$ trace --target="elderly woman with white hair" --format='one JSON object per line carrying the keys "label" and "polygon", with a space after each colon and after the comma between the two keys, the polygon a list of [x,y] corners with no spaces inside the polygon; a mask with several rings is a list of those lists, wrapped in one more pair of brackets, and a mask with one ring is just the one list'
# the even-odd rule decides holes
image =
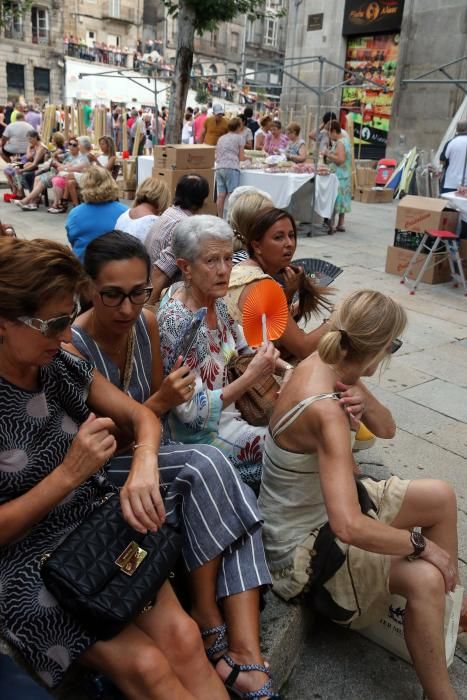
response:
{"label": "elderly woman with white hair", "polygon": [[162,300],[158,315],[162,356],[165,375],[170,372],[179,354],[190,323],[197,312],[204,307],[207,311],[198,331],[195,341],[186,358],[186,363],[196,377],[194,395],[190,400],[173,408],[167,416],[167,437],[186,443],[208,443],[216,446],[229,458],[245,482],[257,490],[260,482],[263,444],[267,428],[248,425],[235,406],[235,402],[258,381],[274,374],[279,354],[271,343],[262,346],[255,354],[243,376],[230,383],[227,377],[227,364],[239,354],[252,353],[245,340],[240,326],[230,318],[223,298],[227,293],[232,265],[233,231],[225,221],[213,216],[202,215],[185,218],[175,229],[172,241],[172,248],[183,277],[183,282],[172,285]]}

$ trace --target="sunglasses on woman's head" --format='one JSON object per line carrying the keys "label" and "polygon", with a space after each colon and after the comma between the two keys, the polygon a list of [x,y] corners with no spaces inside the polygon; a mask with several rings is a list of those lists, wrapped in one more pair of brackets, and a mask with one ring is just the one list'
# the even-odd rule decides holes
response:
{"label": "sunglasses on woman's head", "polygon": [[48,338],[53,338],[66,330],[74,322],[80,311],[80,305],[76,304],[72,314],[55,317],[45,320],[37,318],[23,316],[18,318],[17,320],[35,330],[39,331],[44,336]]}
{"label": "sunglasses on woman's head", "polygon": [[403,341],[397,338],[391,342],[389,353],[392,354],[396,353],[401,347],[403,343]]}

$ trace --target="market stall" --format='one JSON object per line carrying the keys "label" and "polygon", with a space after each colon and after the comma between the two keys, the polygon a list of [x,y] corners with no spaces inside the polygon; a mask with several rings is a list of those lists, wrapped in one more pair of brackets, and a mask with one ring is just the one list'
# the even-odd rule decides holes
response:
{"label": "market stall", "polygon": [[[315,198],[315,213],[324,218],[330,218],[333,210],[338,188],[338,181],[336,176],[325,169],[317,175],[313,172],[313,166],[306,166],[307,172],[293,172],[294,166],[285,164],[281,167],[275,166],[269,167],[258,158],[253,158],[254,168],[246,167],[241,169],[240,186],[253,186],[269,194],[276,207],[289,209],[298,221],[311,221],[311,210],[313,185],[316,189]],[[153,156],[138,156],[137,171],[138,183],[151,176],[154,163]]]}
{"label": "market stall", "polygon": [[453,208],[454,208],[460,212],[460,218],[463,222],[467,222],[467,187],[465,196],[461,196],[456,192],[448,192],[441,195],[441,196],[449,201]]}

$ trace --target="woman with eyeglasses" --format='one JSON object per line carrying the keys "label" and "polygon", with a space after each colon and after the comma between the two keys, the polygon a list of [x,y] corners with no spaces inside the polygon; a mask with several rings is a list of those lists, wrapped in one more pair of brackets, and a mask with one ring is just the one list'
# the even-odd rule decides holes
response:
{"label": "woman with eyeglasses", "polygon": [[117,433],[126,434],[134,444],[131,471],[120,494],[121,509],[129,525],[141,533],[160,527],[166,515],[160,492],[157,453],[161,432],[156,414],[111,385],[91,364],[62,350],[61,343],[72,340],[70,328],[78,313],[77,297],[88,281],[79,261],[68,248],[52,241],[0,238],[0,615],[3,638],[19,651],[47,686],[58,687],[73,661],[89,666],[109,676],[126,698],[156,700],[228,699],[222,683],[206,659],[197,626],[182,609],[168,582],[159,589],[154,607],[134,619],[124,630],[106,642],[58,604],[44,585],[40,574],[40,558],[54,550],[64,537],[87,518],[106,493],[116,490],[103,468],[115,453]]}
{"label": "woman with eyeglasses", "polygon": [[434,700],[452,700],[457,697],[449,681],[444,650],[444,619],[445,595],[459,583],[457,558],[456,497],[448,483],[432,479],[411,481],[392,476],[381,482],[366,476],[355,478],[350,436],[351,425],[361,420],[380,438],[393,439],[396,428],[392,415],[367,389],[361,378],[373,375],[403,343],[397,337],[404,331],[407,321],[405,310],[389,297],[372,290],[359,290],[348,295],[336,306],[316,352],[300,363],[280,395],[270,423],[270,431],[266,438],[262,482],[259,503],[264,520],[264,540],[275,592],[286,600],[301,599],[337,623],[364,626],[377,621],[386,612],[390,593],[397,593],[407,599],[404,631],[408,648],[426,696]]}
{"label": "woman with eyeglasses", "polygon": [[[235,690],[243,693],[263,689],[261,697],[272,697],[269,672],[263,661],[259,643],[259,590],[270,582],[262,545],[258,510],[253,492],[242,484],[233,466],[215,447],[203,444],[189,445],[171,443],[158,448],[158,470],[165,489],[163,494],[167,521],[179,527],[184,538],[183,556],[187,571],[187,579],[191,600],[191,614],[198,623],[208,657],[217,664],[217,671],[225,681],[235,665],[258,664],[259,668],[251,670],[234,684]],[[153,291],[149,285],[150,258],[141,242],[125,232],[112,231],[89,243],[84,259],[85,270],[93,282],[92,306],[75,320],[72,330],[72,345],[65,346],[93,363],[99,372],[111,382],[158,416],[193,398],[196,378],[179,354],[167,376],[163,378],[159,333],[155,315],[142,307]],[[132,473],[132,452],[123,445],[121,451],[110,460],[107,473],[116,485],[124,488]]]}

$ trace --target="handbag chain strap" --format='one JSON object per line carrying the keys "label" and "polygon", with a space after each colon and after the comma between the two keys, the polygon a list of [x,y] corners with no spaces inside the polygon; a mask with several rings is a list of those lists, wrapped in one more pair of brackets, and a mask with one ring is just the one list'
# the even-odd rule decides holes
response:
{"label": "handbag chain strap", "polygon": [[127,394],[130,384],[133,368],[134,354],[134,350],[136,334],[135,327],[133,326],[130,332],[128,340],[127,348],[127,352],[124,371],[123,377],[122,388],[123,392]]}

